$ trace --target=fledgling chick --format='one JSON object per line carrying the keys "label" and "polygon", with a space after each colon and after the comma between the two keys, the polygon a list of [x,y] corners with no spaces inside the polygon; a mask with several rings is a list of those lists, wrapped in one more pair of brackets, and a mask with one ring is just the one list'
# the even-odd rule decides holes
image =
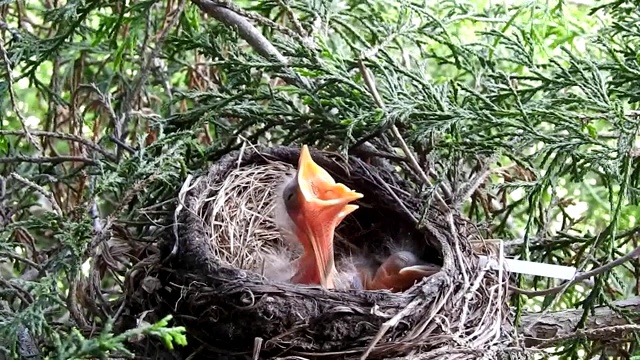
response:
{"label": "fledgling chick", "polygon": [[439,267],[423,262],[411,251],[396,251],[375,266],[358,256],[340,261],[337,271],[334,256],[334,237],[335,229],[345,217],[357,209],[351,202],[363,197],[363,195],[334,180],[327,171],[315,163],[306,145],[301,150],[297,171],[293,176],[289,177],[278,190],[275,218],[283,236],[285,246],[274,252],[264,255],[265,262],[263,272],[266,278],[278,281],[287,281],[300,284],[316,284],[326,288],[404,291],[425,276],[429,276],[439,271]]}
{"label": "fledgling chick", "polygon": [[[304,145],[301,150],[297,171],[285,184],[281,189],[280,203],[276,205],[276,221],[282,231],[285,242],[291,245],[291,239],[295,239],[302,251],[300,257],[292,262],[293,272],[290,278],[290,282],[302,284],[317,284],[327,288],[335,288],[336,272],[333,244],[335,229],[345,217],[357,209],[357,205],[350,204],[353,200],[361,199],[363,195],[334,180],[327,171],[315,163],[311,157],[308,147]],[[292,250],[290,254],[270,254],[266,257],[274,262],[264,274],[269,278],[286,278],[290,273],[282,264],[289,255],[296,253],[295,246],[291,246]]]}

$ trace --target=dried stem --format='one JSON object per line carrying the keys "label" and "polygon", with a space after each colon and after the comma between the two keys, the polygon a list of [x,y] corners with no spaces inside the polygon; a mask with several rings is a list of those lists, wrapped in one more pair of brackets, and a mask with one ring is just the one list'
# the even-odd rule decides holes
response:
{"label": "dried stem", "polygon": [[[400,133],[394,123],[390,128],[395,139],[399,143],[410,163],[423,182],[433,188],[433,185],[426,174],[420,166],[417,160]],[[360,70],[366,85],[376,104],[380,109],[384,110],[385,106],[383,101],[377,90],[374,80],[367,68],[362,58],[358,60]],[[449,208],[447,204],[438,192],[434,190],[434,196],[439,206],[443,211]]]}

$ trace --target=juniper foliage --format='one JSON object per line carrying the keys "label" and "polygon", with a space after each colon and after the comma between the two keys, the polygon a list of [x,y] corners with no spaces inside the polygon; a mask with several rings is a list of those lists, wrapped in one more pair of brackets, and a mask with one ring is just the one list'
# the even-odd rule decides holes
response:
{"label": "juniper foliage", "polygon": [[[141,336],[162,337],[168,346],[184,343],[183,329],[164,321],[114,335],[111,325],[119,318],[124,276],[135,261],[135,255],[118,253],[112,245],[123,239],[137,239],[140,252],[169,220],[165,207],[188,173],[197,173],[229,151],[250,143],[293,143],[332,148],[345,154],[370,141],[393,159],[402,155],[390,128],[396,127],[436,184],[466,184],[486,175],[479,188],[463,201],[461,210],[481,228],[485,237],[507,240],[508,251],[525,259],[577,266],[585,271],[612,262],[638,246],[640,210],[639,94],[640,10],[636,1],[618,0],[592,7],[563,1],[510,4],[445,0],[439,2],[272,0],[224,2],[208,1],[48,1],[3,2],[1,84],[0,177],[0,345],[9,357],[29,355],[19,339],[30,338],[43,346],[40,356],[70,359],[101,355],[128,356],[127,344]],[[594,307],[639,294],[640,263],[635,259],[558,293],[535,297],[514,294],[512,303],[517,312],[583,308],[585,321]],[[231,10],[251,21],[289,64],[242,39],[242,32],[209,16],[197,5],[205,3]],[[595,340],[575,337],[554,349],[563,359],[604,352],[607,346]],[[517,287],[527,290],[553,287],[555,280],[517,276]],[[434,189],[412,177],[428,205]],[[618,348],[636,355],[638,339],[631,339]],[[384,107],[375,99],[366,83],[369,71]]]}

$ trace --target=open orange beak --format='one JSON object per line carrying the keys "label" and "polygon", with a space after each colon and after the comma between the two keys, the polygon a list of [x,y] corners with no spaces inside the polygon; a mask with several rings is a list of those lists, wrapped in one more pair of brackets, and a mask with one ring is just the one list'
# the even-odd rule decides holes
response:
{"label": "open orange beak", "polygon": [[333,275],[335,271],[333,241],[335,229],[347,215],[358,209],[358,205],[348,204],[363,197],[363,195],[334,180],[328,172],[313,161],[308,148],[305,144],[301,150],[296,177],[292,181],[289,186],[289,191],[285,190],[285,202],[288,214],[296,226],[296,235],[303,246],[305,252],[298,263],[299,269],[293,281],[298,283],[313,284],[319,284],[326,288],[333,288]]}

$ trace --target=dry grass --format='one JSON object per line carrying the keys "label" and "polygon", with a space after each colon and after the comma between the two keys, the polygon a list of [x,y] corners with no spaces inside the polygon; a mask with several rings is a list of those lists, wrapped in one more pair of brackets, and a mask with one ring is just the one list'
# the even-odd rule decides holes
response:
{"label": "dry grass", "polygon": [[206,225],[205,230],[215,256],[224,264],[240,269],[260,272],[268,255],[274,252],[277,247],[281,253],[283,249],[297,250],[287,240],[283,229],[277,225],[283,221],[281,215],[277,210],[279,200],[278,193],[281,185],[295,172],[291,165],[278,161],[263,165],[255,165],[234,169],[223,182],[218,184],[209,184],[207,192],[213,195],[202,200],[195,209]]}

